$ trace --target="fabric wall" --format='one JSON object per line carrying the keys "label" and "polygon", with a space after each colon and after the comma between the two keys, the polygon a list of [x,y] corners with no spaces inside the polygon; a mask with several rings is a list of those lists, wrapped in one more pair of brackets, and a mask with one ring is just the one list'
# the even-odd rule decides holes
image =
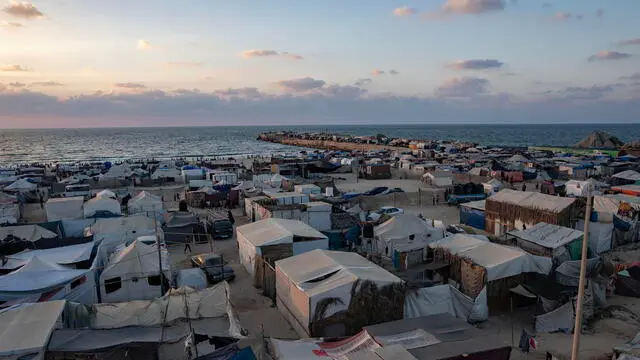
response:
{"label": "fabric wall", "polygon": [[454,287],[450,285],[440,285],[435,287],[417,289],[417,291],[411,291],[405,296],[404,317],[406,319],[448,313],[456,317],[465,319],[469,322],[476,322],[488,320],[487,291],[485,286],[474,300],[459,291]]}

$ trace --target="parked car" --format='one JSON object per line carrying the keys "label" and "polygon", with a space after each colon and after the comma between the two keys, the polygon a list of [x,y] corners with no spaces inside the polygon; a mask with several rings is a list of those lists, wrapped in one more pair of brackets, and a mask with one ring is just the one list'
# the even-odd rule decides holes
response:
{"label": "parked car", "polygon": [[355,192],[348,192],[343,194],[343,199],[347,200],[363,195],[363,194]]}
{"label": "parked car", "polygon": [[234,233],[233,225],[229,219],[216,219],[212,221],[212,230],[211,228],[213,238],[220,239],[225,239],[232,238]]}
{"label": "parked car", "polygon": [[362,195],[369,196],[373,196],[381,194],[389,189],[388,187],[376,187],[363,193]]}
{"label": "parked car", "polygon": [[235,273],[232,267],[225,264],[221,255],[210,253],[193,256],[191,259],[192,267],[197,267],[202,269],[205,273],[209,282],[213,284],[223,281],[232,281],[235,277]]}
{"label": "parked car", "polygon": [[400,188],[396,188],[398,187],[394,188],[386,188],[388,189],[384,191],[377,195],[385,195],[393,193],[402,193],[405,191]]}
{"label": "parked car", "polygon": [[183,269],[178,271],[176,277],[176,283],[178,287],[182,287],[187,286],[192,288],[196,290],[201,290],[207,287],[207,279],[206,275],[204,271],[198,268],[192,268],[188,269]]}
{"label": "parked car", "polygon": [[383,207],[378,210],[378,211],[370,213],[368,216],[368,220],[373,221],[375,221],[379,219],[382,215],[386,215],[390,217],[392,217],[400,214],[404,214],[404,210],[400,208],[394,207]]}

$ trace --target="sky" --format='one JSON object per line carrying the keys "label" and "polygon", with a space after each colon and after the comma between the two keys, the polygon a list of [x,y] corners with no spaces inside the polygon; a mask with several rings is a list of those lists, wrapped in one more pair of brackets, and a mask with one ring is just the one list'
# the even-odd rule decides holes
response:
{"label": "sky", "polygon": [[466,123],[638,123],[640,117],[640,1],[633,0],[421,0],[396,2],[389,0],[269,0],[202,0],[180,1],[156,0],[39,0],[35,1],[0,0],[0,128],[227,125],[377,124]]}

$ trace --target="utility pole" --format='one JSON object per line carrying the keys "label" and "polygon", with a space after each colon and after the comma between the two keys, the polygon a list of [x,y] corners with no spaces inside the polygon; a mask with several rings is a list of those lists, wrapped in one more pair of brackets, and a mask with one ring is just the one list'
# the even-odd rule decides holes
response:
{"label": "utility pole", "polygon": [[586,276],[587,256],[589,232],[590,220],[593,200],[590,189],[587,190],[587,204],[585,216],[584,234],[583,238],[582,247],[580,273],[578,295],[576,307],[576,315],[574,329],[571,360],[577,360],[579,351],[582,322],[582,315]]}
{"label": "utility pole", "polygon": [[161,292],[160,296],[163,296],[165,292],[164,289],[164,278],[162,262],[161,247],[160,239],[159,239],[157,227],[157,212],[153,212],[154,225],[154,229],[156,240],[157,249],[159,265],[159,273],[161,284],[160,288]]}

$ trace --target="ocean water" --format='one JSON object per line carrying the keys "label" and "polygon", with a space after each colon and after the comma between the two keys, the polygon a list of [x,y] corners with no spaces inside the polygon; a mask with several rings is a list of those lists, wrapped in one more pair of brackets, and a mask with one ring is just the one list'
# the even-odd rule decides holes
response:
{"label": "ocean water", "polygon": [[571,146],[598,129],[605,131],[627,142],[640,139],[640,124],[559,124],[555,125],[430,125],[302,126],[238,127],[135,128],[73,129],[0,130],[0,163],[7,164],[38,162],[60,162],[151,158],[233,156],[295,152],[298,148],[257,141],[256,137],[260,132],[286,130],[316,132],[328,132],[355,135],[373,135],[382,133],[388,136],[421,139],[469,141],[487,145],[528,146],[544,145]]}

